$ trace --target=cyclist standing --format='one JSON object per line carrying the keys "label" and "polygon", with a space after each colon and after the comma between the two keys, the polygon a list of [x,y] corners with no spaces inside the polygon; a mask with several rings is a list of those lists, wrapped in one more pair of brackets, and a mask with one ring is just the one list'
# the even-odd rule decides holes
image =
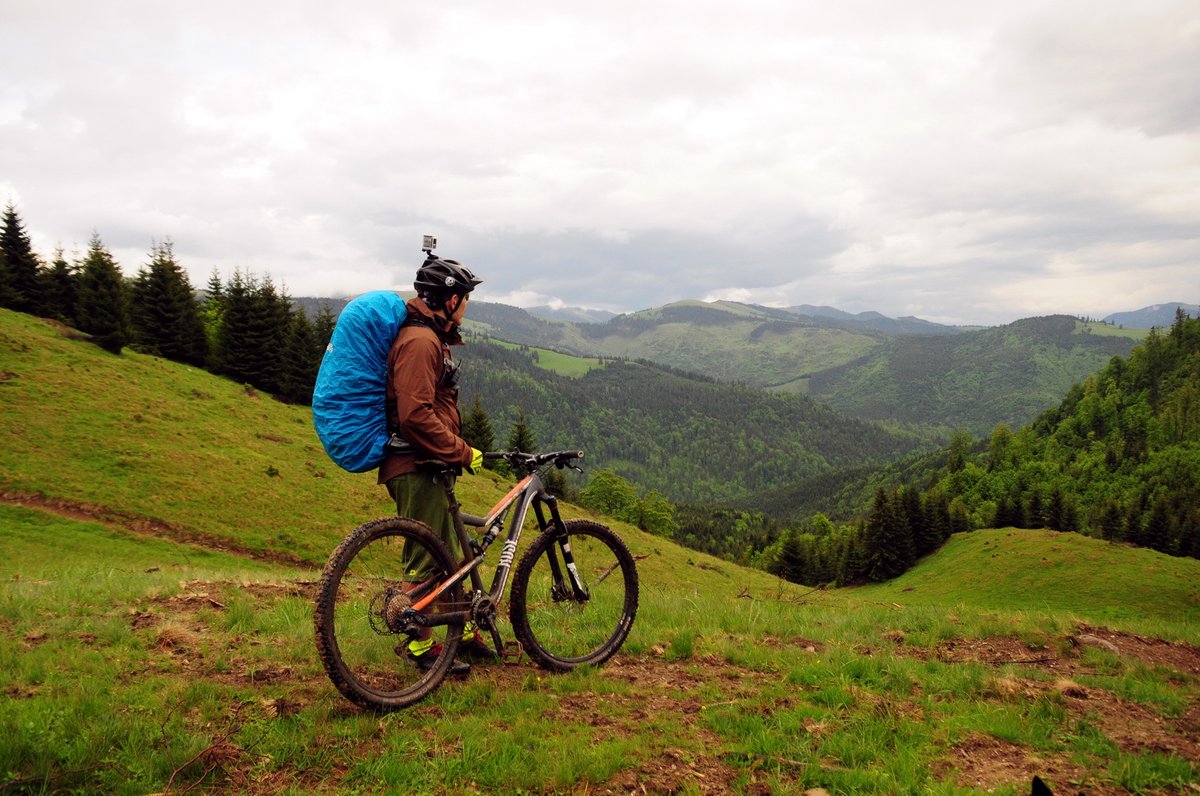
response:
{"label": "cyclist standing", "polygon": [[[418,460],[435,459],[478,470],[482,464],[482,452],[469,445],[461,436],[461,417],[457,405],[457,366],[451,354],[451,346],[463,344],[459,331],[470,293],[481,281],[466,266],[454,260],[437,258],[430,251],[414,280],[417,297],[407,301],[407,316],[392,346],[388,360],[387,405],[389,426],[408,444],[406,449],[389,448],[379,469],[379,483],[385,484],[397,507],[398,515],[423,522],[442,538],[458,561],[463,555],[447,506],[444,488],[418,469]],[[497,657],[469,622],[458,650],[466,657],[491,659]],[[407,654],[422,669],[429,668],[440,652],[429,637],[409,642]],[[405,556],[405,581],[418,582],[429,574],[431,562],[423,555]],[[464,661],[455,661],[451,674],[466,674],[470,667]]]}

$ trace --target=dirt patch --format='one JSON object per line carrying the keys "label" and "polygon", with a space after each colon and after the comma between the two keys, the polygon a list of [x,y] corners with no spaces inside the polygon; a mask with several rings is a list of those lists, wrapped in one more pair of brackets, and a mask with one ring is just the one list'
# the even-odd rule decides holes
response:
{"label": "dirt patch", "polygon": [[1165,666],[1200,679],[1200,647],[1191,644],[1149,638],[1129,633],[1084,625],[1080,625],[1076,642],[1080,637],[1089,636],[1115,646],[1120,657],[1136,659],[1152,666]]}
{"label": "dirt patch", "polygon": [[935,659],[947,663],[981,663],[993,666],[1015,665],[1033,667],[1062,676],[1071,676],[1095,671],[1081,660],[1086,648],[1094,648],[1109,652],[1127,662],[1137,662],[1153,667],[1163,667],[1172,669],[1190,678],[1200,678],[1200,647],[1186,643],[1148,638],[1125,632],[1080,625],[1078,632],[1043,645],[1032,645],[1018,638],[998,637],[979,639],[959,639],[944,641],[931,650],[897,645],[896,650],[902,654]]}
{"label": "dirt patch", "polygon": [[940,781],[952,781],[960,787],[988,789],[1014,784],[1028,788],[1034,775],[1038,776],[1057,794],[1072,794],[1085,792],[1091,796],[1104,796],[1127,793],[1124,789],[1093,781],[1085,769],[1058,758],[1045,759],[1032,751],[988,735],[973,733],[947,750],[947,756],[932,765],[933,777]]}
{"label": "dirt patch", "polygon": [[944,641],[933,650],[932,657],[946,663],[982,663],[995,666],[1010,665],[1027,665],[1065,674],[1069,674],[1076,668],[1073,660],[1065,658],[1049,647],[1034,648],[1020,639],[1008,637],[979,639],[960,639]]}
{"label": "dirt patch", "polygon": [[241,546],[227,539],[153,518],[112,509],[101,505],[45,496],[37,493],[15,492],[0,492],[0,502],[50,512],[67,518],[101,523],[143,535],[172,540],[262,561],[290,566],[312,567],[312,563],[293,554],[277,551],[255,550]]}
{"label": "dirt patch", "polygon": [[1180,717],[1165,717],[1140,704],[1123,699],[1102,688],[1084,686],[1069,680],[1062,679],[1050,682],[1020,678],[1001,678],[994,683],[994,690],[1003,697],[1020,696],[1028,698],[1051,697],[1063,705],[1074,720],[1084,722],[1096,728],[1123,750],[1135,754],[1154,753],[1177,756],[1189,760],[1200,760],[1200,704],[1194,702]]}

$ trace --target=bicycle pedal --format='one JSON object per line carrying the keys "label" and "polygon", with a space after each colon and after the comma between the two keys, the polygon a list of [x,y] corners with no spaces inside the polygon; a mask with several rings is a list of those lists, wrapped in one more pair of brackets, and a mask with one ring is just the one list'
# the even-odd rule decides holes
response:
{"label": "bicycle pedal", "polygon": [[503,663],[518,663],[523,655],[523,648],[519,641],[512,640],[504,642],[503,647],[500,651],[500,656]]}

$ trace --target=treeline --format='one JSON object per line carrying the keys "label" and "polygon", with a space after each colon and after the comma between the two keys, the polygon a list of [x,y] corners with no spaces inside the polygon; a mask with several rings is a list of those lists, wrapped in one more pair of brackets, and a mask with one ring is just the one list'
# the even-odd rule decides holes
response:
{"label": "treeline", "polygon": [[0,232],[0,306],[58,320],[81,331],[106,350],[118,355],[125,347],[207,369],[296,403],[309,403],[318,368],[335,321],[327,307],[312,318],[292,305],[285,291],[276,287],[271,279],[236,272],[224,283],[215,271],[204,293],[199,295],[175,257],[170,241],[152,244],[146,261],[133,279],[126,278],[97,233],[92,236],[86,254],[70,263],[59,248],[48,264],[35,254],[17,211],[10,203],[4,212]]}
{"label": "treeline", "polygon": [[765,549],[758,559],[759,566],[790,581],[813,586],[830,583],[846,585],[862,581],[884,581],[902,574],[920,558],[938,549],[954,533],[970,529],[965,511],[938,493],[924,494],[912,487],[893,491],[879,490],[866,518],[853,525],[837,527],[824,515],[818,514],[801,526],[788,528],[775,544]]}

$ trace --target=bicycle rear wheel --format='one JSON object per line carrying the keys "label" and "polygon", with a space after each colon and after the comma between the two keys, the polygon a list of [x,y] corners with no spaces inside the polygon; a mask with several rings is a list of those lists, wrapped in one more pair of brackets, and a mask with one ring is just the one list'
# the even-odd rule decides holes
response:
{"label": "bicycle rear wheel", "polygon": [[[565,537],[553,528],[541,534],[523,556],[514,575],[510,605],[510,617],[515,634],[526,652],[542,667],[554,671],[569,671],[582,664],[600,665],[618,651],[631,630],[638,606],[638,577],[634,560],[624,542],[608,527],[589,521],[573,520],[565,523]],[[584,591],[577,592],[570,578],[568,566],[573,566]]]}
{"label": "bicycle rear wheel", "polygon": [[[402,613],[444,581],[456,570],[447,547],[425,524],[397,516],[368,522],[349,534],[333,553],[325,566],[318,588],[314,617],[317,650],[329,677],[341,693],[357,705],[376,711],[388,711],[406,707],[424,698],[440,684],[452,664],[463,629],[462,624],[434,626],[428,642],[433,647],[420,659],[426,664],[420,667],[409,654],[409,642],[420,638],[420,627],[404,624]],[[451,587],[423,612],[427,615],[465,609],[460,582]],[[430,562],[431,569],[419,574],[407,571],[406,563],[413,561],[415,555]]]}

